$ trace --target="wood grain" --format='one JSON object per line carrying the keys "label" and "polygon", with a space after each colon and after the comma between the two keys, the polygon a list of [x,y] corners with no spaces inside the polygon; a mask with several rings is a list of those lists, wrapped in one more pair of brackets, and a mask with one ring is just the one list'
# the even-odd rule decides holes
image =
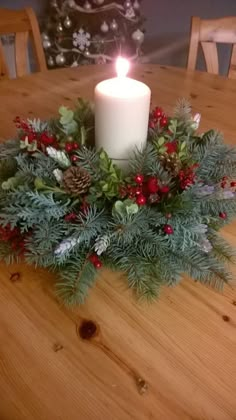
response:
{"label": "wood grain", "polygon": [[[79,420],[191,420],[236,420],[236,403],[235,399],[236,379],[235,357],[236,351],[236,298],[235,289],[227,287],[222,295],[186,279],[175,289],[164,289],[159,301],[151,305],[138,303],[120,275],[104,270],[84,306],[70,310],[65,309],[56,300],[53,294],[54,276],[45,271],[34,269],[23,264],[8,266],[0,264],[0,420],[7,420]],[[57,70],[21,78],[17,80],[0,82],[0,136],[2,140],[15,134],[13,119],[18,114],[24,117],[49,117],[55,115],[58,106],[62,104],[71,106],[78,96],[93,98],[95,83],[113,75],[112,67],[98,67],[93,66],[76,69]],[[224,132],[228,141],[235,144],[236,121],[235,117],[236,85],[234,81],[207,74],[149,65],[135,68],[132,75],[151,86],[153,104],[163,106],[168,113],[179,96],[191,98],[193,110],[202,112],[202,129],[217,128]],[[225,229],[224,236],[236,246],[236,222]]]}

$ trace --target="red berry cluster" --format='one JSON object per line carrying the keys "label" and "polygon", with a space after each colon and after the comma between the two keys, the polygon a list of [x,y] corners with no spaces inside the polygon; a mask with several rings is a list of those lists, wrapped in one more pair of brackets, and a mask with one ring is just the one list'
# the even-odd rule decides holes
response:
{"label": "red berry cluster", "polygon": [[25,245],[24,238],[21,233],[19,228],[18,227],[12,228],[9,224],[4,227],[0,226],[0,241],[4,242],[8,242],[12,249],[12,250],[19,251],[21,255],[23,253],[25,249]]}
{"label": "red berry cluster", "polygon": [[223,188],[227,187],[228,188],[235,188],[236,186],[236,181],[232,180],[234,181],[228,180],[230,179],[226,176],[224,176],[221,181],[221,187]]}
{"label": "red berry cluster", "polygon": [[195,170],[198,166],[198,164],[195,164],[191,166],[191,167],[180,170],[178,176],[179,176],[180,186],[183,190],[194,184],[196,177]]}
{"label": "red berry cluster", "polygon": [[89,261],[93,264],[96,269],[100,269],[102,267],[102,263],[100,259],[99,258],[96,253],[94,253],[90,255],[88,259],[89,259]]}
{"label": "red berry cluster", "polygon": [[168,193],[170,189],[167,185],[160,185],[158,179],[154,176],[145,178],[143,174],[138,174],[134,177],[134,181],[136,185],[132,185],[128,184],[127,186],[122,186],[120,189],[120,197],[123,198],[127,197],[131,199],[135,199],[136,203],[141,206],[146,204],[148,199],[151,203],[155,203],[160,201],[162,195]]}
{"label": "red berry cluster", "polygon": [[168,119],[165,114],[161,107],[157,107],[151,112],[149,120],[149,127],[152,129],[154,129],[159,126],[161,128],[165,128],[168,124]]}
{"label": "red berry cluster", "polygon": [[16,117],[14,121],[16,125],[17,128],[21,131],[20,138],[23,142],[27,139],[29,144],[34,142],[35,140],[37,143],[37,148],[44,151],[45,147],[52,146],[56,148],[58,147],[58,143],[56,138],[46,131],[45,131],[41,133],[36,133],[31,125],[27,122],[19,117]]}
{"label": "red berry cluster", "polygon": [[[17,116],[14,121],[17,127],[20,131],[20,139],[23,141],[27,140],[29,144],[35,141],[37,142],[37,148],[45,153],[46,147],[51,146],[57,149],[59,148],[58,140],[51,134],[47,131],[40,133],[35,132],[32,126],[28,122],[24,120]],[[79,157],[72,153],[79,149],[79,144],[74,141],[67,141],[64,147],[65,151],[70,154],[70,158],[73,163],[77,162]]]}
{"label": "red berry cluster", "polygon": [[68,214],[64,217],[64,219],[65,221],[70,222],[74,222],[77,218],[77,214],[73,212],[72,212]]}
{"label": "red berry cluster", "polygon": [[65,150],[69,155],[70,153],[70,158],[73,163],[77,162],[79,159],[80,158],[76,155],[71,153],[79,149],[79,144],[77,142],[73,141],[67,141],[65,145]]}

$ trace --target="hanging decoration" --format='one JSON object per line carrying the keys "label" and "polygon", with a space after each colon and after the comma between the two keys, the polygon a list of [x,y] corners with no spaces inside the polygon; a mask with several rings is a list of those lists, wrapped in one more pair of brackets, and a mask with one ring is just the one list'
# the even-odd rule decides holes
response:
{"label": "hanging decoration", "polygon": [[[54,3],[50,3],[48,9],[42,29],[42,41],[47,63],[51,63],[49,56],[53,58],[55,65],[61,67],[61,61],[55,58],[62,53],[65,59],[64,66],[74,66],[75,62],[79,65],[101,62],[113,62],[120,52],[132,61],[138,61],[143,54],[142,47],[144,35],[144,31],[143,24],[144,20],[140,13],[139,0],[118,0],[114,1],[108,0],[64,0],[63,2],[58,0]],[[85,40],[86,34],[91,36]],[[54,67],[48,64],[49,68]],[[87,50],[89,47],[89,55]]]}

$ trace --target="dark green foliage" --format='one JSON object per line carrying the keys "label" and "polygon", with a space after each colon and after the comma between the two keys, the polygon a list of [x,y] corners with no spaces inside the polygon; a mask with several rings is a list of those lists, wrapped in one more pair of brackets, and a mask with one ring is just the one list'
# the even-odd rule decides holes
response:
{"label": "dark green foliage", "polygon": [[[27,263],[54,270],[59,277],[57,293],[66,304],[83,303],[90,287],[95,283],[97,271],[92,258],[95,253],[102,265],[126,273],[129,287],[133,288],[139,297],[151,300],[158,296],[162,285],[175,286],[185,273],[195,280],[220,290],[231,280],[226,264],[235,260],[235,252],[220,235],[219,230],[236,215],[235,180],[236,174],[236,149],[224,144],[222,135],[212,130],[200,136],[196,132],[196,123],[191,117],[189,105],[184,101],[179,102],[175,115],[164,129],[157,128],[150,132],[148,144],[144,150],[135,152],[129,163],[129,173],[124,173],[115,166],[104,151],[97,151],[87,145],[94,141],[94,117],[90,105],[80,100],[75,112],[64,107],[60,108],[60,117],[46,124],[34,119],[29,125],[35,133],[45,132],[55,136],[58,148],[39,147],[33,152],[21,148],[19,139],[0,144],[0,257],[9,262],[19,257],[19,250],[12,250],[11,243],[4,240],[5,229],[19,228],[25,245],[25,259]],[[71,195],[63,186],[63,173],[71,165],[70,156],[63,151],[68,138],[81,146],[73,153],[79,159],[73,164],[85,169],[91,178],[91,183],[86,194]],[[135,195],[131,190],[137,187],[134,180],[137,173],[144,176],[144,188],[141,192],[147,196],[147,204],[143,206],[137,204]],[[144,192],[151,177],[158,179],[157,201],[150,201],[152,195]],[[180,171],[191,177],[189,184],[181,186]],[[168,152],[168,145],[177,140],[175,152]],[[167,194],[159,192],[163,186],[168,186]],[[164,229],[167,225],[173,230],[168,235]],[[165,167],[163,158],[170,158]],[[124,195],[120,196],[122,187],[126,189]]]}

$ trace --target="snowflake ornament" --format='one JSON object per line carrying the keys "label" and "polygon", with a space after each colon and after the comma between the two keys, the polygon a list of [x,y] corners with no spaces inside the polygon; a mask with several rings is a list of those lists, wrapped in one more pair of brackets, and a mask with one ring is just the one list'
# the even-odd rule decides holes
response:
{"label": "snowflake ornament", "polygon": [[90,45],[90,41],[91,35],[87,32],[86,32],[81,28],[78,32],[74,32],[73,35],[73,44],[74,46],[79,48],[82,51],[84,51],[86,47],[89,47]]}
{"label": "snowflake ornament", "polygon": [[129,19],[133,19],[136,15],[135,16],[135,12],[133,8],[134,7],[130,7],[130,8],[126,10],[125,15],[125,17]]}

